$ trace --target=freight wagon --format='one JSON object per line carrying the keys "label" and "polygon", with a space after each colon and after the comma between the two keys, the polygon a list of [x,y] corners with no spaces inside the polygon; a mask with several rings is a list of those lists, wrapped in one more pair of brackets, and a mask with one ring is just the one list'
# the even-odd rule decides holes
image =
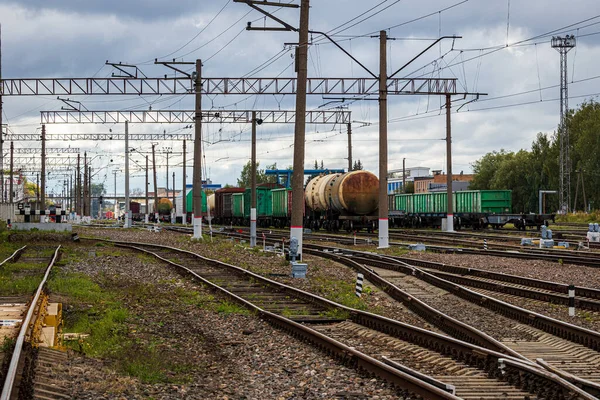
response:
{"label": "freight wagon", "polygon": [[[478,229],[490,226],[498,229],[508,223],[513,223],[518,229],[524,229],[528,226],[534,226],[538,228],[549,220],[555,218],[552,214],[544,215],[512,213],[512,190],[472,190],[453,193],[454,228],[459,229],[463,227],[470,227]],[[390,226],[399,227],[440,227],[443,218],[447,217],[447,192],[435,192],[433,193],[409,194],[400,194],[390,195],[388,202],[390,209]]]}

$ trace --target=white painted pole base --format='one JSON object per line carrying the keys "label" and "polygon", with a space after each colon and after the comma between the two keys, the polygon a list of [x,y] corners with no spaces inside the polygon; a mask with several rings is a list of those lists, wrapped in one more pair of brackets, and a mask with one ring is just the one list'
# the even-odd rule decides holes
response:
{"label": "white painted pole base", "polygon": [[453,219],[453,214],[448,214],[446,220],[447,220],[446,225],[446,231],[449,232],[454,232]]}
{"label": "white painted pole base", "polygon": [[193,235],[192,239],[194,239],[198,240],[203,239],[202,234],[202,217],[194,217],[193,220]]}
{"label": "white painted pole base", "polygon": [[250,222],[250,247],[252,248],[256,246],[257,232],[256,214],[256,208],[251,208],[250,213],[251,211]]}
{"label": "white painted pole base", "polygon": [[145,223],[148,224],[149,222],[149,215],[147,214],[145,214]]}
{"label": "white painted pole base", "polygon": [[380,220],[379,218],[378,240],[378,249],[390,248],[389,247],[389,220],[386,218],[381,218]]}
{"label": "white painted pole base", "polygon": [[160,223],[159,214],[160,213],[155,213],[155,223]]}
{"label": "white painted pole base", "polygon": [[290,240],[295,237],[297,239],[298,243],[298,254],[297,261],[301,261],[302,260],[302,256],[303,234],[303,227],[299,226],[292,226],[290,229]]}

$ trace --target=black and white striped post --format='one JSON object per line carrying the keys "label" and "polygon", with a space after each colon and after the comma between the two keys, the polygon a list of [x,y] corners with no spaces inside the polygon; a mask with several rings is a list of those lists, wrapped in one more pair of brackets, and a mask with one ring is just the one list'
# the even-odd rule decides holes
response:
{"label": "black and white striped post", "polygon": [[483,247],[484,250],[488,250],[487,238],[486,240],[484,237],[483,242],[484,242]]}
{"label": "black and white striped post", "polygon": [[573,285],[569,285],[568,290],[568,294],[569,300],[568,304],[569,308],[569,316],[574,318],[575,314],[575,286]]}
{"label": "black and white striped post", "polygon": [[363,286],[364,275],[362,273],[358,273],[357,276],[356,286],[356,290],[355,292],[357,297],[361,297],[362,296]]}

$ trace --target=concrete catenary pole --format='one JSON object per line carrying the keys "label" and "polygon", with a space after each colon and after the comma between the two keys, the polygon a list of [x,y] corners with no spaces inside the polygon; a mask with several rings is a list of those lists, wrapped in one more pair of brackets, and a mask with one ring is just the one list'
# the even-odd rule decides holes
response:
{"label": "concrete catenary pole", "polygon": [[13,184],[14,162],[14,144],[12,140],[10,143],[10,163],[9,184],[9,203],[13,203],[14,202],[14,198],[13,194],[14,194]]}
{"label": "concrete catenary pole", "polygon": [[380,62],[379,85],[379,222],[378,236],[379,242],[379,248],[389,248],[389,242],[387,188],[388,155],[387,136],[387,34],[383,29],[380,33]]}
{"label": "concrete catenary pole", "polygon": [[41,136],[41,201],[40,208],[45,210],[46,198],[46,129],[45,125],[42,125]]}
{"label": "concrete catenary pole", "polygon": [[125,121],[125,137],[124,135],[125,141],[125,214],[124,221],[125,219],[124,227],[128,228],[132,227],[131,222],[130,208],[129,199],[129,158],[128,135],[128,121]]}
{"label": "concrete catenary pole", "polygon": [[201,81],[202,73],[202,64],[201,60],[196,60],[195,79],[194,83],[195,97],[195,118],[194,154],[193,175],[193,239],[202,239],[202,148],[202,85]]}
{"label": "concrete catenary pole", "polygon": [[310,4],[310,0],[302,0],[300,14],[299,45],[297,55],[297,72],[296,111],[294,143],[293,175],[292,180],[292,211],[291,220],[290,239],[296,238],[298,242],[298,257],[301,261],[302,253],[303,225],[304,213],[304,190],[303,186],[304,178],[305,136],[306,102],[308,51],[309,10]]}
{"label": "concrete catenary pole", "polygon": [[36,176],[36,188],[37,186],[36,195],[36,201],[39,207],[40,201],[40,184],[39,173],[37,173]]}
{"label": "concrete catenary pole", "polygon": [[[172,218],[171,222],[174,223],[175,223],[176,219],[176,215],[177,209],[176,204],[175,185],[175,172],[173,172],[172,175],[172,185],[173,183],[172,198],[173,209],[172,212]],[[185,200],[185,198],[181,198],[184,200]]]}
{"label": "concrete catenary pole", "polygon": [[114,208],[115,218],[118,220],[119,215],[118,214],[119,209],[118,209],[117,190],[117,178],[116,180],[117,175],[117,171],[115,170],[112,172],[114,176]]}
{"label": "concrete catenary pole", "polygon": [[[406,169],[405,162],[406,158],[403,158],[403,172],[402,185],[402,189],[403,193],[407,193],[406,188]],[[414,180],[413,183],[414,185]]]}
{"label": "concrete catenary pole", "polygon": [[182,208],[180,212],[182,216],[182,223],[185,225],[187,222],[187,204],[186,181],[186,145],[186,141],[184,138],[183,143],[183,163],[182,186]]}
{"label": "concrete catenary pole", "polygon": [[83,184],[82,205],[82,216],[86,216],[88,215],[87,204],[87,195],[88,191],[87,186],[88,179],[87,178],[87,152],[84,152],[84,162],[83,169],[84,173],[83,180]]}
{"label": "concrete catenary pole", "polygon": [[[91,165],[89,165],[88,166],[88,181],[87,185],[88,189],[88,195],[86,200],[87,202],[88,213],[90,217],[93,217],[92,208],[92,170]],[[90,159],[90,164],[91,164],[91,160]]]}
{"label": "concrete catenary pole", "polygon": [[348,146],[348,172],[352,171],[353,170],[352,149],[352,128],[351,123],[348,123],[347,126]]}
{"label": "concrete catenary pole", "polygon": [[[81,216],[81,162],[81,158],[79,153],[78,152],[77,159],[77,166],[75,182],[76,189],[75,192],[75,214]],[[38,192],[39,190],[39,184],[38,186]]]}
{"label": "concrete catenary pole", "polygon": [[453,217],[453,205],[452,192],[453,194],[452,185],[453,178],[452,173],[452,163],[451,140],[451,97],[448,93],[446,96],[446,129],[447,159],[447,232],[454,232]]}
{"label": "concrete catenary pole", "polygon": [[252,113],[252,124],[251,147],[251,198],[250,221],[250,247],[256,247],[256,233],[257,225],[256,227],[257,214],[256,205],[257,207],[256,190],[256,132],[257,126],[256,113],[254,110]]}
{"label": "concrete catenary pole", "polygon": [[159,222],[159,207],[158,209],[159,203],[158,198],[157,175],[156,162],[155,153],[155,149],[156,143],[152,143],[152,154],[153,170],[153,174],[154,196],[154,212],[155,222]]}
{"label": "concrete catenary pole", "polygon": [[149,205],[148,189],[149,187],[149,162],[148,155],[146,155],[145,158],[146,163],[145,172],[145,223],[149,223],[149,212],[150,214]]}

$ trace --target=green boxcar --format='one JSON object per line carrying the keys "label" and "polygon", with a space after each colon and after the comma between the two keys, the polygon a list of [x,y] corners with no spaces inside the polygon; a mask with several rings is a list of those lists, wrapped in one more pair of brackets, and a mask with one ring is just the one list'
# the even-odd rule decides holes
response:
{"label": "green boxcar", "polygon": [[[186,204],[187,212],[193,212],[193,191],[191,190],[187,193],[186,200]],[[206,194],[203,190],[202,193],[202,212],[203,214],[207,213],[207,198]]]}
{"label": "green boxcar", "polygon": [[[482,190],[480,191],[462,191],[453,193],[453,205],[454,213],[494,213],[499,214],[512,212],[512,190]],[[408,214],[420,214],[443,213],[447,212],[447,192],[434,192],[432,193],[408,194],[399,194],[395,196],[395,200],[396,210],[403,211]]]}
{"label": "green boxcar", "polygon": [[[257,217],[269,216],[272,211],[270,188],[266,187],[256,187],[256,196],[257,201],[256,205],[257,213]],[[247,188],[243,194],[244,202],[244,215],[246,218],[250,218],[251,198],[251,189]]]}
{"label": "green boxcar", "polygon": [[486,190],[481,192],[481,211],[487,213],[495,213],[499,214],[504,213],[512,213],[512,190]]}
{"label": "green boxcar", "polygon": [[396,194],[395,197],[395,209],[396,211],[400,211],[406,213],[413,213],[413,201],[412,194]]}
{"label": "green boxcar", "polygon": [[232,194],[232,213],[233,217],[243,218],[244,216],[244,197],[245,193],[236,193]]}
{"label": "green boxcar", "polygon": [[292,188],[279,188],[271,190],[272,216],[279,218],[288,217],[289,213],[289,205],[291,201]]}

